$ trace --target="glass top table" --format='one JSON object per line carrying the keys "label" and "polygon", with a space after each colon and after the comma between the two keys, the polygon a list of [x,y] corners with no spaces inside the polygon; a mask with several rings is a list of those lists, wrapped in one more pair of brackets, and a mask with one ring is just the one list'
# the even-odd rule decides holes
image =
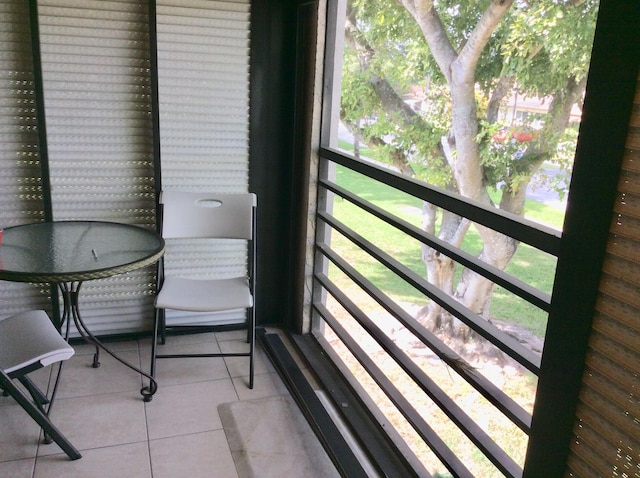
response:
{"label": "glass top table", "polygon": [[96,346],[93,367],[99,367],[99,350],[103,350],[128,367],[150,379],[149,386],[140,391],[146,401],[150,401],[157,388],[157,384],[151,376],[116,355],[92,334],[82,319],[78,304],[79,293],[83,281],[104,278],[142,268],[158,261],[164,253],[164,240],[154,231],[137,226],[112,222],[94,221],[54,221],[28,224],[6,228],[2,234],[0,246],[0,280],[35,283],[48,283],[57,285],[63,298],[63,311],[60,321],[56,325],[62,333],[63,324],[67,323],[66,336],[68,340],[71,319],[84,340]]}
{"label": "glass top table", "polygon": [[41,283],[45,282],[54,283],[104,278],[144,267],[155,262],[162,256],[164,249],[164,240],[153,231],[136,226],[110,222],[88,221],[60,221],[35,223],[7,228],[3,232],[0,248],[0,280]]}

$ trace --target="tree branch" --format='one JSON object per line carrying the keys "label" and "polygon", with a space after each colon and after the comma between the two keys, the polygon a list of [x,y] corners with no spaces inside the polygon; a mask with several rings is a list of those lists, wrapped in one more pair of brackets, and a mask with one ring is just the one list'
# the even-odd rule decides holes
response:
{"label": "tree branch", "polygon": [[450,41],[440,18],[431,0],[401,0],[403,4],[417,22],[429,46],[430,51],[439,67],[445,76],[447,82],[451,83],[451,75],[450,66],[457,57],[457,53]]}
{"label": "tree branch", "polygon": [[[386,112],[398,116],[405,125],[410,125],[419,119],[419,115],[406,104],[386,79],[372,73],[369,80],[373,86],[376,93],[380,99],[382,106]],[[376,56],[376,51],[362,37],[352,17],[352,12],[348,12],[345,28],[345,39],[355,52],[362,72],[369,70],[372,60]]]}
{"label": "tree branch", "polygon": [[359,31],[356,25],[355,17],[355,13],[349,5],[347,15],[345,22],[345,39],[348,45],[350,45],[356,53],[360,66],[362,72],[366,70],[370,67],[371,59],[375,53],[373,49],[366,41],[362,39]]}
{"label": "tree branch", "polygon": [[512,89],[515,82],[515,78],[509,74],[503,74],[500,78],[496,86],[491,95],[491,97],[488,103],[487,112],[487,120],[491,125],[497,121],[500,107],[502,101]]}
{"label": "tree branch", "polygon": [[474,74],[476,66],[482,52],[490,38],[493,32],[513,3],[514,0],[492,0],[461,50],[455,62],[455,70],[461,77],[457,80],[467,82],[474,81]]}
{"label": "tree branch", "polygon": [[[415,173],[405,152],[399,148],[392,148],[390,152],[391,165],[403,174],[411,177],[415,175]],[[371,146],[382,147],[388,147],[389,145],[383,139],[378,136],[364,135],[362,130],[359,126],[350,123],[344,122],[344,125],[357,141]]]}

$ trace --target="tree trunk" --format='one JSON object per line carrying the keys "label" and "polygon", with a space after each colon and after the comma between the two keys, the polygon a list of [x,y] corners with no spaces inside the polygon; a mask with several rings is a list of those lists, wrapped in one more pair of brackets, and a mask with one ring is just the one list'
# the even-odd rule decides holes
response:
{"label": "tree trunk", "polygon": [[[422,245],[422,258],[425,265],[429,282],[448,295],[453,297],[454,289],[454,280],[456,265],[452,259],[430,247]],[[470,225],[469,220],[445,210],[442,213],[442,222],[437,238],[459,248]],[[434,301],[430,301],[423,319],[424,323],[433,330],[442,330],[453,334],[451,317],[441,306]],[[423,206],[423,229],[435,236],[435,225],[438,211],[437,207],[425,202]]]}
{"label": "tree trunk", "polygon": [[[532,144],[526,154],[533,155],[537,160],[531,163],[528,178],[511,189],[505,188],[499,205],[500,209],[524,217],[527,186],[546,158],[557,146],[557,137],[568,126],[571,108],[584,92],[586,81],[577,82],[570,77],[564,89],[555,94],[546,121],[545,133],[538,142]],[[464,269],[454,295],[454,297],[471,310],[489,320],[490,305],[494,287],[493,282],[470,270]],[[483,249],[477,258],[503,271],[511,260],[517,249],[518,241],[486,227],[474,224],[483,241]],[[471,331],[458,320],[451,317],[439,319],[439,327],[452,330],[454,336],[466,341],[473,337]]]}

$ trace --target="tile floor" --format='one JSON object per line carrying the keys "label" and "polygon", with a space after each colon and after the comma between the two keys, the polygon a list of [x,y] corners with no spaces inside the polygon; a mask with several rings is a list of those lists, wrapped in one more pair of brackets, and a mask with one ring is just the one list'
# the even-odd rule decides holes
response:
{"label": "tile floor", "polygon": [[[101,367],[97,369],[90,367],[93,349],[86,345],[76,346],[76,355],[65,363],[57,397],[51,415],[53,421],[81,452],[83,456],[80,460],[70,461],[57,445],[41,443],[39,428],[10,397],[0,397],[0,478],[80,477],[102,478],[164,478],[197,477],[238,478],[237,473],[217,409],[220,403],[256,399],[289,393],[263,351],[257,347],[255,389],[248,389],[248,358],[170,359],[159,360],[157,374],[160,387],[151,403],[144,403],[139,393],[142,381],[139,375],[125,367],[106,354],[101,355]],[[236,347],[246,347],[244,331],[169,337],[165,351],[195,351],[214,348],[229,351]],[[148,370],[150,347],[149,339],[109,344],[122,357]],[[47,384],[49,367],[34,373],[36,384]]]}

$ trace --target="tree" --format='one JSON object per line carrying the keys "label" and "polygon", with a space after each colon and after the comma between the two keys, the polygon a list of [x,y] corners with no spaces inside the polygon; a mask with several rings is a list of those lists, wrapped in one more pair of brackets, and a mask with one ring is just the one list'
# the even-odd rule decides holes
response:
{"label": "tree", "polygon": [[[520,0],[492,0],[456,2],[449,0],[350,0],[347,9],[341,119],[359,141],[373,148],[397,169],[485,204],[492,204],[488,188],[502,188],[499,209],[523,216],[526,188],[545,160],[555,160],[568,170],[571,164],[557,152],[567,134],[571,110],[583,97],[597,10],[596,0],[546,0],[539,2]],[[429,281],[487,319],[494,284],[466,268],[456,286],[454,280],[455,262],[425,245],[423,255]],[[513,128],[499,123],[498,112],[501,104],[515,89],[523,95],[551,98],[551,105],[541,128],[526,123]],[[471,224],[468,220],[425,203],[423,217],[423,229],[459,248]],[[478,258],[503,271],[519,246],[516,240],[474,223],[484,244]],[[463,339],[469,338],[469,331],[431,302],[425,320],[435,329],[442,328]],[[423,85],[425,98],[420,109],[411,108],[401,95],[415,85]],[[359,121],[370,116],[376,111],[375,120]],[[436,230],[438,215],[441,226]]]}

